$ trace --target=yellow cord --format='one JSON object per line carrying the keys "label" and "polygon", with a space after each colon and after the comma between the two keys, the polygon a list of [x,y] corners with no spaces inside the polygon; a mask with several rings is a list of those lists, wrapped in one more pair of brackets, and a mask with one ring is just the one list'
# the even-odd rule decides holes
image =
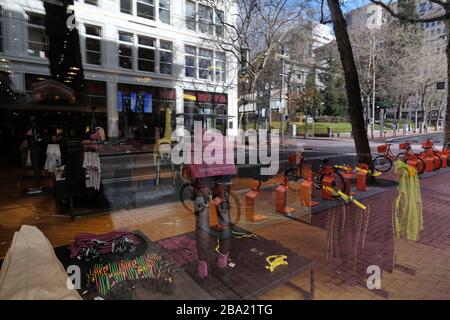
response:
{"label": "yellow cord", "polygon": [[288,262],[286,261],[287,257],[286,255],[272,255],[267,257],[266,256],[266,260],[269,265],[270,266],[266,266],[266,269],[270,270],[270,272],[273,272],[278,266],[283,265],[288,265]]}

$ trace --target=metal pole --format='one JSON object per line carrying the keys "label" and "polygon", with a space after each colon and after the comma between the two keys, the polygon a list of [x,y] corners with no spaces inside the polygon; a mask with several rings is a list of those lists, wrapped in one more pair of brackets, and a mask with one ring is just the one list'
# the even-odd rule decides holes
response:
{"label": "metal pole", "polygon": [[376,90],[375,83],[376,78],[375,69],[375,42],[374,40],[374,44],[373,63],[373,76],[372,95],[372,118],[371,135],[372,140],[374,137],[375,117],[375,88]]}
{"label": "metal pole", "polygon": [[281,118],[281,142],[283,142],[284,138],[284,115],[285,111],[284,104],[284,93],[285,79],[284,75],[285,69],[285,60],[284,53],[285,55],[284,46],[281,46],[281,79],[280,98]]}

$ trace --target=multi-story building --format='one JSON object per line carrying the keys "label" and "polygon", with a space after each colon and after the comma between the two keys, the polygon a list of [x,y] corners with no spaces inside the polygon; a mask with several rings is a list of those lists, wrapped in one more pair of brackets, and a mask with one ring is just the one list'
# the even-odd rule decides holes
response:
{"label": "multi-story building", "polygon": [[[101,120],[103,116],[109,138],[123,136],[128,127],[123,125],[126,110],[137,115],[126,115],[130,127],[143,125],[144,136],[154,139],[162,114],[168,108],[172,109],[173,120],[177,127],[191,126],[195,114],[202,113],[216,115],[208,118],[206,126],[214,126],[231,135],[237,134],[237,68],[234,56],[218,48],[217,41],[224,36],[223,21],[233,24],[232,18],[235,8],[213,8],[197,0],[77,0],[67,10],[67,33],[54,36],[53,47],[49,37],[61,30],[48,30],[57,19],[50,4],[62,5],[63,1],[18,0],[14,1],[0,0],[0,51],[1,63],[0,68],[9,78],[19,103],[9,100],[1,103],[0,109],[16,112],[34,110],[50,113],[55,112],[74,115],[80,112],[89,116],[92,112]],[[64,93],[47,99],[50,104],[36,103],[36,88],[39,82],[57,78],[67,91],[82,89],[87,99],[64,99]],[[78,31],[78,39],[73,39],[68,36],[73,28]],[[58,69],[58,64],[66,65],[66,69]],[[65,74],[57,75],[57,70],[63,70]],[[76,44],[71,47],[70,41]]]}

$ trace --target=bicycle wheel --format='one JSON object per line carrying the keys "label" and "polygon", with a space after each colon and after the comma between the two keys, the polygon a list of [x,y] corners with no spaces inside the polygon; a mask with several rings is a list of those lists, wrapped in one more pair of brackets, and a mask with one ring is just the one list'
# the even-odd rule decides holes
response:
{"label": "bicycle wheel", "polygon": [[417,167],[416,169],[418,174],[422,174],[425,170],[425,163],[423,159],[417,157]]}
{"label": "bicycle wheel", "polygon": [[186,183],[181,186],[179,194],[180,198],[180,200],[184,208],[188,211],[194,213],[194,209],[195,199],[197,195],[197,192],[194,187],[191,183]]}
{"label": "bicycle wheel", "polygon": [[438,170],[440,169],[442,165],[442,161],[441,157],[437,154],[435,152],[435,156],[433,161],[434,165],[434,170]]}
{"label": "bicycle wheel", "polygon": [[225,201],[228,203],[229,207],[230,216],[231,222],[232,225],[236,225],[240,220],[241,214],[241,208],[240,201],[238,196],[234,191],[230,190],[231,191],[225,191]]}
{"label": "bicycle wheel", "polygon": [[[342,175],[338,172],[335,171],[331,174],[334,179],[332,184],[332,188],[337,191],[345,192],[346,186],[345,181]],[[318,179],[318,180],[320,183],[320,187],[322,186],[322,182],[325,176],[326,175],[321,175]],[[336,197],[340,197],[338,196],[333,196]]]}
{"label": "bicycle wheel", "polygon": [[390,159],[385,156],[381,155],[374,158],[373,161],[374,168],[378,171],[382,172],[386,172],[390,170],[391,169],[393,164],[391,159]]}
{"label": "bicycle wheel", "polygon": [[292,189],[292,190],[299,191],[301,185],[304,181],[305,180],[299,172],[299,168],[291,168],[286,171],[285,175],[288,186],[288,187]]}
{"label": "bicycle wheel", "polygon": [[404,152],[402,152],[396,155],[396,160],[400,160],[401,161],[406,162],[407,158]]}

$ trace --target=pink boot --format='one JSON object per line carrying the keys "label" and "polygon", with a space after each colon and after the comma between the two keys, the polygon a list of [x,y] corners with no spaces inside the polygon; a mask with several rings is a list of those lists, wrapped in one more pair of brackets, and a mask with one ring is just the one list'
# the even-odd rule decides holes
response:
{"label": "pink boot", "polygon": [[208,275],[208,269],[207,262],[205,261],[199,261],[198,268],[198,276],[202,279],[206,278]]}
{"label": "pink boot", "polygon": [[219,253],[219,255],[218,259],[217,264],[220,269],[224,269],[227,266],[228,262],[228,253],[226,254]]}

